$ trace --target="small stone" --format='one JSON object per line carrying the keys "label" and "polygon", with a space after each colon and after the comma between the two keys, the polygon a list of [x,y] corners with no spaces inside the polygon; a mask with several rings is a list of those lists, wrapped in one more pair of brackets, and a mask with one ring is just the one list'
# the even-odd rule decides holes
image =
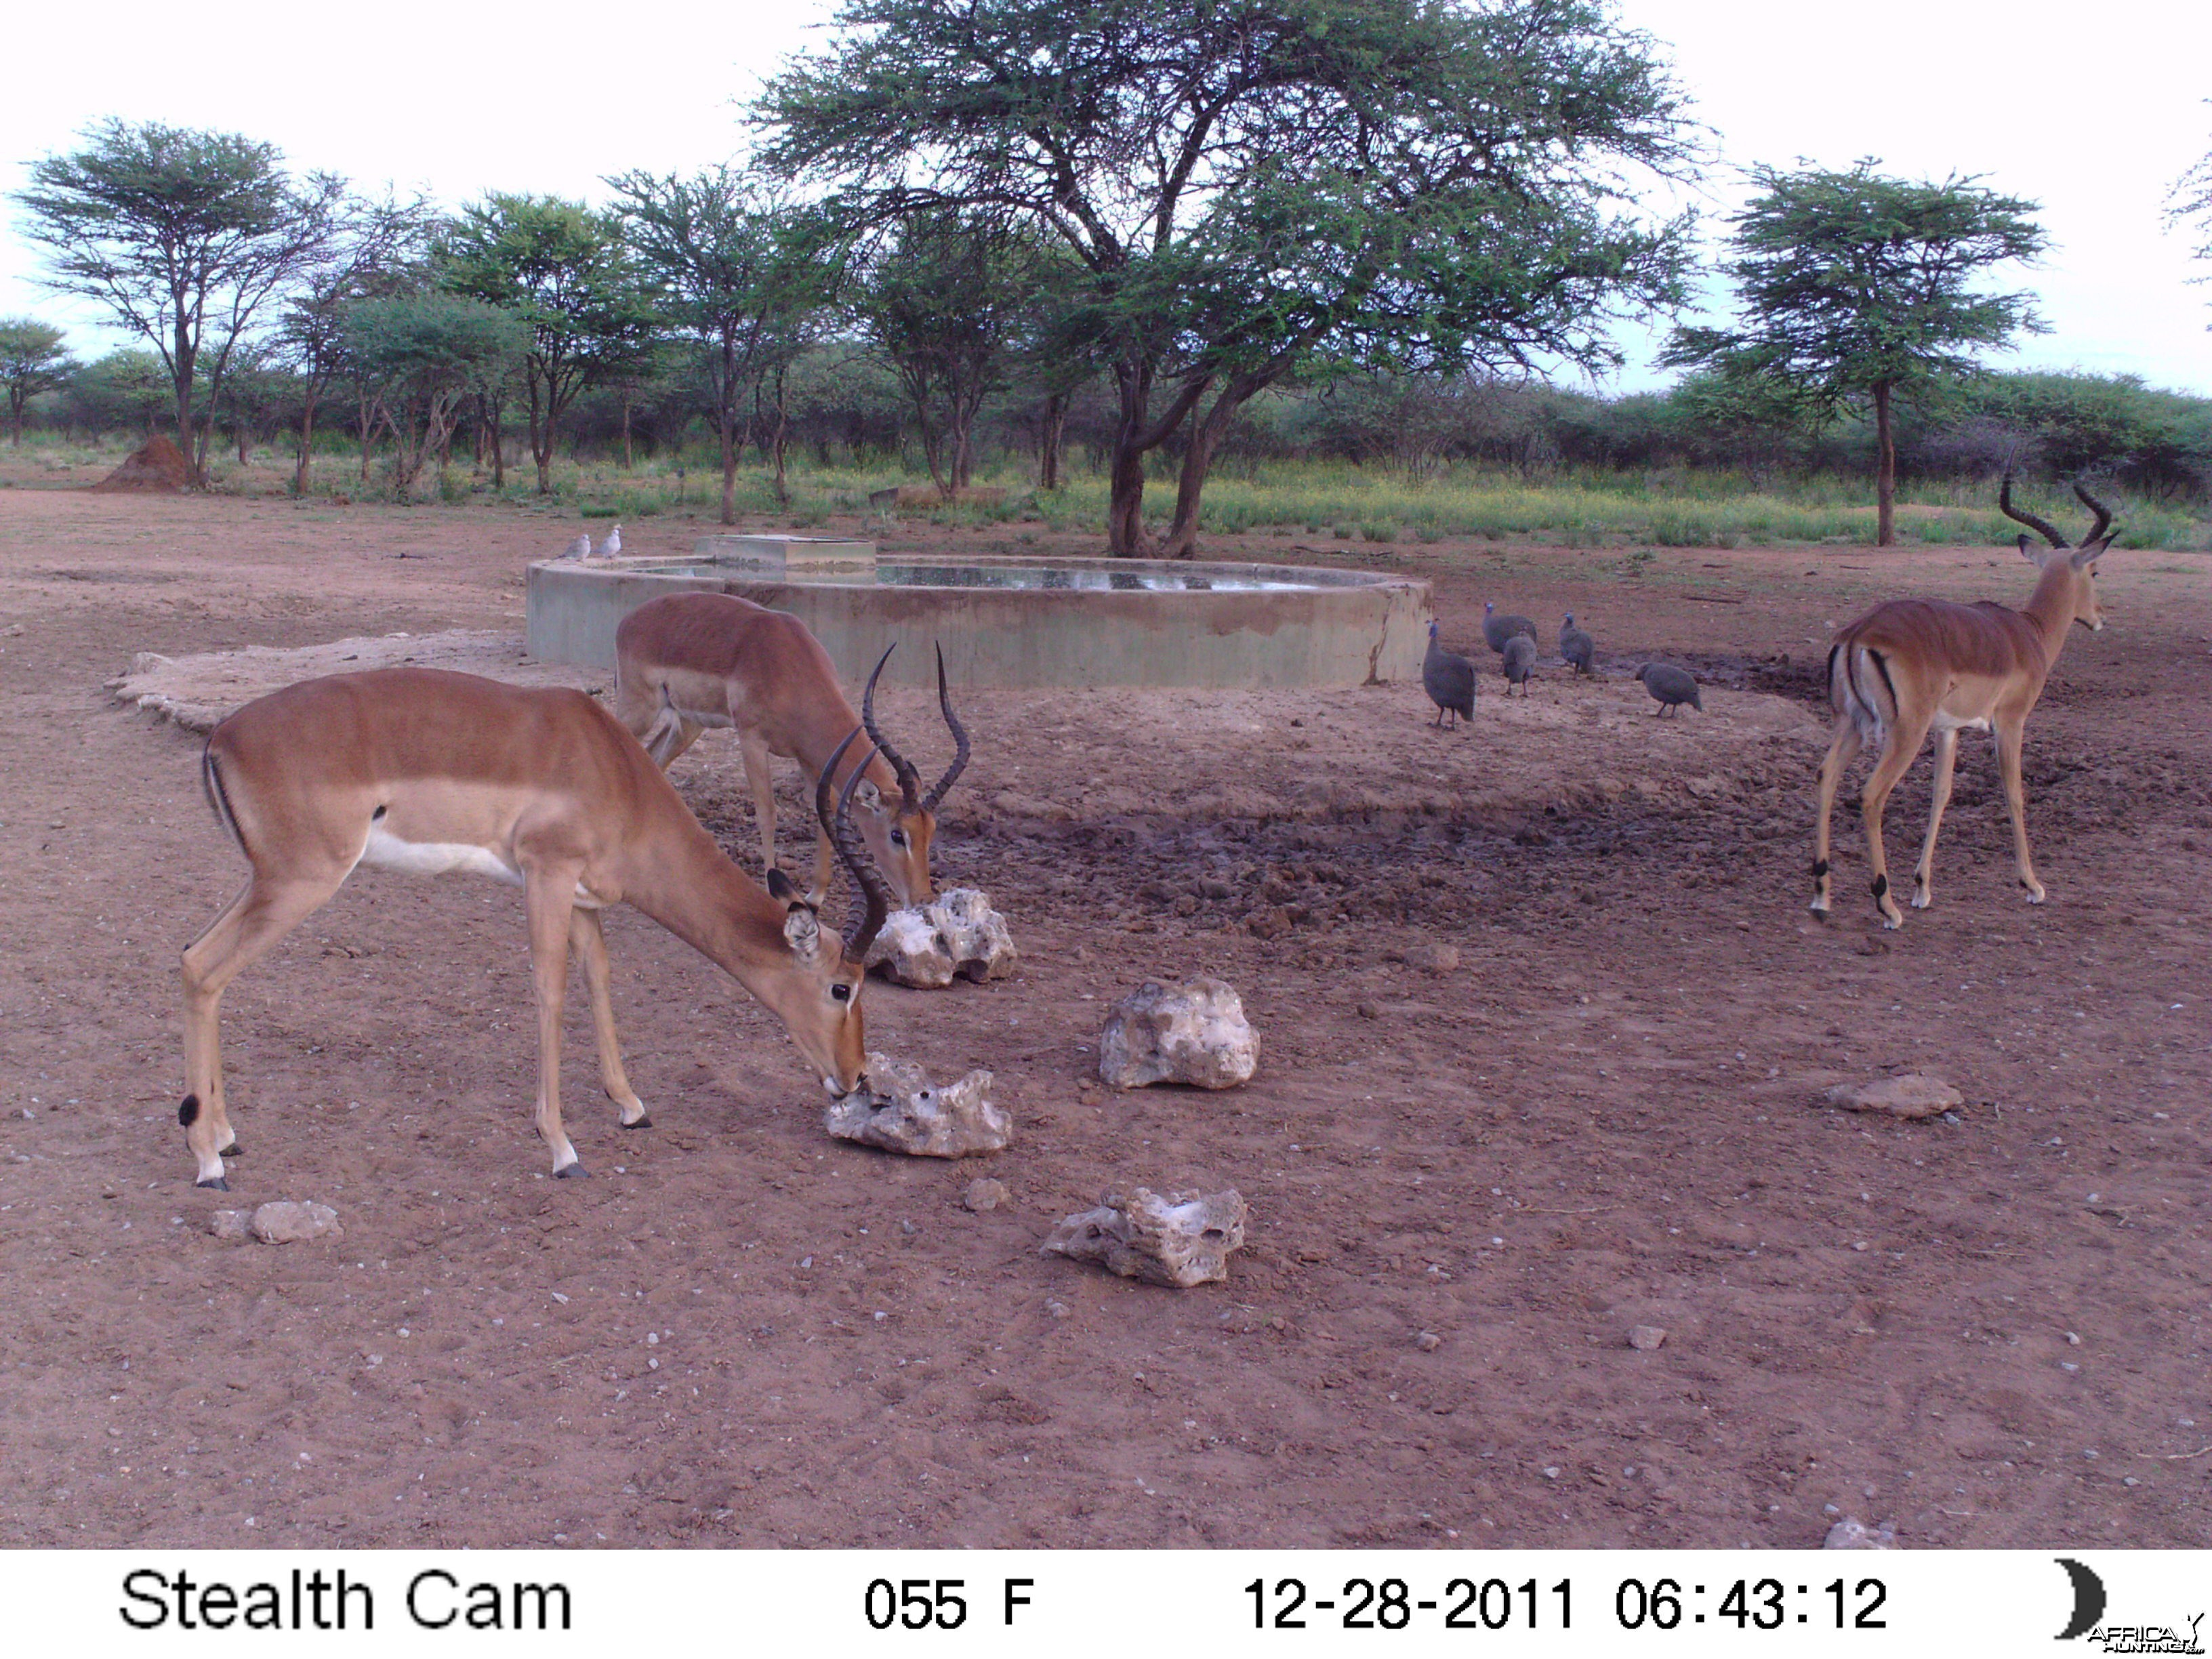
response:
{"label": "small stone", "polygon": [[1825,1538],[1821,1547],[1831,1550],[1887,1550],[1898,1547],[1893,1524],[1886,1522],[1878,1528],[1869,1528],[1855,1518],[1845,1516],[1831,1528]]}
{"label": "small stone", "polygon": [[1010,1202],[1010,1193],[1004,1182],[994,1178],[980,1177],[969,1182],[963,1196],[963,1204],[969,1212],[980,1213],[993,1211]]}
{"label": "small stone", "polygon": [[1442,1338],[1431,1331],[1422,1330],[1413,1339],[1414,1346],[1420,1351],[1425,1352],[1434,1352],[1442,1346]]}
{"label": "small stone", "polygon": [[1632,1328],[1627,1335],[1627,1342],[1632,1348],[1644,1352],[1656,1351],[1663,1345],[1668,1334],[1666,1328],[1647,1324],[1640,1324]]}
{"label": "small stone", "polygon": [[872,1053],[867,1056],[869,1085],[831,1103],[825,1114],[824,1127],[832,1136],[914,1156],[957,1158],[1001,1151],[1013,1138],[1012,1118],[987,1098],[994,1077],[988,1070],[972,1071],[957,1083],[942,1089],[933,1087],[920,1066]]}
{"label": "small stone", "polygon": [[1826,1091],[1826,1097],[1830,1103],[1851,1111],[1884,1113],[1906,1120],[1925,1119],[1960,1105],[1965,1098],[1960,1091],[1939,1079],[1913,1073],[1868,1084],[1836,1085]]}
{"label": "small stone", "polygon": [[1424,941],[1409,947],[1404,953],[1404,960],[1412,968],[1437,975],[1444,975],[1458,971],[1462,963],[1462,954],[1458,947],[1448,944]]}
{"label": "small stone", "polygon": [[1070,1317],[1072,1310],[1066,1304],[1056,1298],[1048,1298],[1044,1305],[1048,1316],[1056,1321],[1063,1321]]}
{"label": "small stone", "polygon": [[1100,1076],[1112,1086],[1126,1090],[1164,1081],[1218,1091],[1246,1083],[1256,1072],[1258,1038],[1245,1017],[1237,992],[1220,980],[1200,976],[1173,988],[1150,981],[1121,1000],[1108,1017],[1100,1047]]}
{"label": "small stone", "polygon": [[240,1210],[220,1210],[213,1212],[210,1218],[209,1230],[215,1237],[228,1240],[242,1240],[249,1235],[252,1213]]}
{"label": "small stone", "polygon": [[343,1234],[334,1208],[322,1203],[276,1200],[260,1205],[252,1213],[249,1227],[253,1236],[265,1244],[282,1244]]}
{"label": "small stone", "polygon": [[1162,1197],[1140,1186],[1127,1194],[1109,1193],[1097,1208],[1067,1217],[1056,1227],[1041,1251],[1096,1263],[1119,1275],[1181,1289],[1227,1278],[1227,1256],[1243,1245],[1248,1210],[1242,1195],[1232,1188],[1212,1195],[1185,1191]]}
{"label": "small stone", "polygon": [[1370,1020],[1381,1018],[1382,1012],[1379,1003],[1370,999],[1361,999],[1355,1005],[1355,1012],[1361,1018]]}

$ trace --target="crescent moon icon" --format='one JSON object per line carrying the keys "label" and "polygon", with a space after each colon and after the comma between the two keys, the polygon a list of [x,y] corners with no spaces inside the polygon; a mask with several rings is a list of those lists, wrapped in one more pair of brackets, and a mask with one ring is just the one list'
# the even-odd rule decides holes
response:
{"label": "crescent moon icon", "polygon": [[2106,1605],[2106,1589],[2098,1573],[2079,1561],[2065,1558],[2055,1558],[2069,1577],[2075,1602],[2070,1624],[2054,1639],[2067,1640],[2076,1639],[2094,1627],[2102,1617]]}

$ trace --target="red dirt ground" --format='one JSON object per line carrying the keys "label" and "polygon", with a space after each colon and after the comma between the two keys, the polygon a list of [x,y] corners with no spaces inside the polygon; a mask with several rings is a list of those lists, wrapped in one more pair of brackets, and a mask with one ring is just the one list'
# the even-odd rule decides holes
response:
{"label": "red dirt ground", "polygon": [[[1609,684],[1570,687],[1555,669],[1509,714],[1488,683],[1471,732],[1432,733],[1418,687],[1225,702],[1211,722],[1110,694],[966,696],[977,757],[941,839],[943,879],[990,890],[1026,955],[1015,980],[934,994],[869,988],[872,1042],[946,1074],[990,1065],[1020,1128],[1011,1151],[980,1164],[907,1163],[825,1139],[815,1085],[764,1011],[669,935],[629,911],[609,921],[630,1067],[659,1127],[618,1136],[572,999],[568,1122],[595,1181],[554,1184],[527,1122],[533,1061],[520,906],[489,883],[361,878],[234,988],[225,1006],[232,1110],[246,1151],[228,1195],[195,1190],[180,1130],[175,960],[243,873],[198,795],[195,738],[102,690],[134,656],[519,624],[523,562],[560,550],[571,526],[485,508],[376,508],[0,491],[0,842],[14,871],[0,974],[1,1545],[1812,1545],[1838,1511],[1895,1522],[1909,1546],[2205,1545],[2212,1477],[2205,1193],[2212,560],[2121,550],[2106,559],[2108,631],[2073,640],[2028,732],[2031,823],[2051,903],[2021,903],[1987,745],[1962,759],[1931,911],[1877,932],[1854,817],[1839,818],[1839,921],[1806,913],[1816,720],[1808,712],[1829,625],[1892,592],[2022,598],[2026,568],[1984,550],[1619,553],[1450,544],[1388,561],[1435,580],[1449,637],[1470,641],[1484,597],[1545,621],[1576,609],[1617,671],[1662,651],[1742,694],[1669,730]],[[1263,1039],[1261,1076],[1238,1093],[1106,1095],[1085,1082],[1103,1007],[1141,978],[1208,970],[1238,985]],[[1054,1221],[1121,1182],[1241,1188],[1256,1219],[1228,1285],[1183,1294],[1133,1285],[1036,1253]],[[1960,1122],[1869,1122],[1817,1103],[1831,1081],[1928,1069],[1966,1091]],[[209,1212],[277,1196],[336,1204],[343,1240],[272,1249],[210,1237]],[[728,743],[710,738],[677,771],[691,801],[750,866],[752,836]],[[1892,805],[1892,861],[1911,860],[1926,800],[1924,762]],[[691,526],[664,518],[626,529],[631,551],[683,549]],[[1012,1188],[1011,1207],[970,1215],[958,1194],[987,1171]],[[1455,973],[1408,966],[1419,942],[1459,945]],[[891,710],[931,756],[940,744],[911,698]],[[995,551],[996,532],[899,532]],[[1577,781],[1598,732],[1614,770]],[[1626,1345],[1638,1323],[1668,1329],[1656,1352]]]}

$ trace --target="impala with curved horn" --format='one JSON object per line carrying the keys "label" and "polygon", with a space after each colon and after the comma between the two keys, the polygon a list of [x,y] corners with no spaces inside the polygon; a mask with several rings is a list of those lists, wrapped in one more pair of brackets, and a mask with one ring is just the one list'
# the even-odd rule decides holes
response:
{"label": "impala with curved horn", "polygon": [[594,698],[575,690],[525,689],[446,671],[397,667],[306,681],[251,702],[215,728],[203,754],[203,783],[217,816],[252,866],[247,885],[182,956],[187,1091],[179,1114],[204,1187],[227,1188],[222,1156],[237,1151],[225,1106],[219,1047],[219,1001],[228,983],[326,901],[362,863],[421,874],[470,870],[523,887],[538,1012],[539,1075],[534,1119],[561,1177],[586,1174],[563,1128],[558,1087],[568,953],[580,959],[592,1006],[604,1086],[627,1128],[647,1127],[650,1119],[627,1079],[617,1037],[599,908],[626,901],[735,976],[779,1018],[832,1095],[865,1084],[866,1043],[860,1003],[867,949],[889,912],[889,893],[863,858],[848,813],[865,758],[831,806],[834,770],[860,728],[833,752],[817,785],[816,813],[866,902],[842,941],[826,941],[812,903],[764,891],[726,857],[637,744]]}
{"label": "impala with curved horn", "polygon": [[1864,747],[1879,757],[1862,796],[1875,901],[1887,927],[1898,928],[1904,920],[1890,890],[1881,827],[1886,800],[1933,727],[1938,735],[1930,817],[1914,878],[1913,908],[1931,903],[1932,864],[1940,823],[1951,792],[1959,731],[1992,730],[2015,842],[2018,877],[2030,902],[2041,903],[2046,894],[2033,867],[2025,826],[2021,761],[2024,726],[2075,624],[2102,629],[2094,568],[2115,537],[2110,512],[2077,481],[2074,491],[2096,518],[2079,548],[2071,548],[2053,526],[2010,503],[2008,471],[2000,492],[2000,510],[2043,535],[2050,547],[2038,550],[2025,533],[2018,538],[2020,552],[2042,573],[2027,603],[2016,611],[1989,601],[1895,600],[1878,605],[1840,630],[1828,659],[1828,684],[1838,721],[1820,775],[1812,910],[1825,914],[1830,908],[1830,817],[1841,773]]}
{"label": "impala with curved horn", "polygon": [[[767,878],[774,888],[783,880],[777,866],[771,756],[794,759],[811,775],[819,773],[838,739],[861,723],[880,754],[870,761],[856,802],[861,836],[901,906],[920,905],[932,897],[931,855],[938,808],[969,762],[969,741],[950,702],[941,647],[937,664],[940,710],[956,743],[956,757],[936,785],[923,793],[917,770],[884,738],[873,717],[872,699],[889,649],[869,678],[861,715],[856,718],[826,650],[799,619],[729,594],[688,593],[654,599],[628,615],[617,628],[616,714],[665,770],[708,727],[734,727],[754,800]],[[815,883],[810,896],[818,901],[829,880],[831,852],[826,839],[817,841]]]}

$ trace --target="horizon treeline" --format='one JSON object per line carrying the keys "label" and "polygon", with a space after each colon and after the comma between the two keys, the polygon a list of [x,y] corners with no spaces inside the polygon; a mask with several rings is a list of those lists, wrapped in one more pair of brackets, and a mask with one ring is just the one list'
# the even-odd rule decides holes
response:
{"label": "horizon treeline", "polygon": [[[1327,461],[1420,480],[1466,466],[1510,471],[1722,470],[1761,480],[1816,474],[1870,481],[1887,544],[1897,479],[2087,474],[2172,506],[2212,499],[2212,401],[2116,375],[1991,371],[1988,359],[2044,326],[2027,293],[2000,283],[2047,246],[2035,204],[1962,177],[1897,179],[1868,157],[1844,169],[1759,167],[1717,255],[1690,215],[1655,207],[1716,161],[1660,46],[1600,1],[1103,0],[1073,29],[1060,0],[996,0],[951,14],[929,0],[848,0],[819,43],[768,80],[743,117],[753,137],[747,166],[607,175],[605,204],[494,191],[452,210],[302,171],[250,136],[109,118],[28,167],[17,228],[43,252],[46,287],[97,306],[135,343],[82,363],[39,318],[0,318],[0,376],[11,428],[89,438],[168,428],[203,484],[220,455],[288,445],[300,493],[350,447],[355,487],[407,499],[463,462],[503,492],[511,466],[550,495],[557,461],[665,455],[719,474],[721,517],[733,516],[739,467],[756,465],[781,506],[791,462],[926,473],[949,505],[982,472],[1018,468],[1048,494],[1079,470],[1102,481],[1109,550],[1188,555],[1210,477],[1276,462]],[[1568,387],[1619,368],[1624,325],[1684,316],[1710,271],[1732,285],[1731,319],[1674,328],[1662,360],[1689,371],[1668,391],[1606,398]],[[2175,222],[2212,217],[2190,173],[2175,186]]]}

